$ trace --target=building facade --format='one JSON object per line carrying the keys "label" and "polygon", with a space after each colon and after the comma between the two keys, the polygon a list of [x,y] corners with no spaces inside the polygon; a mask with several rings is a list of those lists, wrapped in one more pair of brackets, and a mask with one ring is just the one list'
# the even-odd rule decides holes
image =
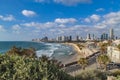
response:
{"label": "building facade", "polygon": [[104,33],[101,35],[101,40],[108,40],[108,34]]}
{"label": "building facade", "polygon": [[114,31],[111,27],[110,32],[110,39],[113,40],[114,38]]}
{"label": "building facade", "polygon": [[120,63],[120,52],[116,47],[110,46],[107,48],[107,54],[111,60],[111,61],[116,63]]}

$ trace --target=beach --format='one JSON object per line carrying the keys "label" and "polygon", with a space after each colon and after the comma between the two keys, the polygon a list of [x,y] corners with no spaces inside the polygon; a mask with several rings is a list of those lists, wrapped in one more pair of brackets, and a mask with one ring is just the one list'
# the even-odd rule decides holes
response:
{"label": "beach", "polygon": [[79,48],[75,43],[62,43],[62,44],[73,47],[74,51],[73,53],[67,56],[60,58],[59,60],[60,62],[61,60],[62,64],[67,64],[78,61],[81,57],[83,57]]}
{"label": "beach", "polygon": [[61,44],[67,45],[73,47],[74,51],[75,52],[67,56],[61,58],[58,60],[62,62],[62,64],[67,64],[78,61],[80,58],[85,58],[95,53],[96,51],[97,53],[97,50],[86,48],[88,47],[83,47],[85,48],[80,49],[77,44],[79,43],[75,44],[77,43],[63,43]]}

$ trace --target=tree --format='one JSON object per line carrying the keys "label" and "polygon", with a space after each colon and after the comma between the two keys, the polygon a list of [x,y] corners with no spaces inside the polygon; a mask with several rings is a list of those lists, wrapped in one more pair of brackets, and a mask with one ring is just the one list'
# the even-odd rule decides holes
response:
{"label": "tree", "polygon": [[110,62],[110,58],[106,55],[105,54],[101,54],[101,55],[97,57],[97,62],[100,66],[101,67],[105,69],[106,70],[107,70],[107,66]]}
{"label": "tree", "polygon": [[100,50],[100,52],[103,54],[107,52],[107,49],[108,43],[101,43],[99,44]]}
{"label": "tree", "polygon": [[79,63],[84,71],[85,69],[85,68],[88,64],[88,62],[86,58],[80,58],[78,62],[78,65]]}
{"label": "tree", "polygon": [[77,45],[81,51],[83,48],[85,48],[85,46],[81,44],[77,44]]}
{"label": "tree", "polygon": [[120,44],[118,45],[117,46],[117,47],[120,52]]}

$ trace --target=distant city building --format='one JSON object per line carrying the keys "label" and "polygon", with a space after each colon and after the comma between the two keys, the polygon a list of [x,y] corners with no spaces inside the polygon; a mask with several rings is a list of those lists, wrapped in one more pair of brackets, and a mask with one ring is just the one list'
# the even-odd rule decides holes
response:
{"label": "distant city building", "polygon": [[80,40],[78,35],[77,37],[76,35],[76,41],[79,41]]}
{"label": "distant city building", "polygon": [[104,33],[101,35],[101,40],[108,40],[108,34]]}
{"label": "distant city building", "polygon": [[92,38],[92,40],[95,40],[95,35],[93,33]]}
{"label": "distant city building", "polygon": [[87,34],[87,39],[85,40],[91,40],[91,38],[90,34]]}
{"label": "distant city building", "polygon": [[67,41],[72,41],[72,36],[59,36],[59,38],[58,36],[56,40],[60,42]]}
{"label": "distant city building", "polygon": [[39,41],[47,42],[48,41],[48,37],[44,37]]}
{"label": "distant city building", "polygon": [[110,39],[114,39],[114,31],[111,27],[110,32]]}
{"label": "distant city building", "polygon": [[72,41],[72,36],[69,36],[69,41]]}

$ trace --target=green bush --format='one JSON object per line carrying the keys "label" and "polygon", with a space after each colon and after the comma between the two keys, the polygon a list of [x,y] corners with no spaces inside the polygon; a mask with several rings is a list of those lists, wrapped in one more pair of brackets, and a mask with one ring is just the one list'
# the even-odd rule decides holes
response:
{"label": "green bush", "polygon": [[84,71],[78,75],[76,76],[76,80],[106,80],[107,78],[106,74],[107,76],[107,73],[106,72],[102,72],[97,70],[90,70],[88,71]]}
{"label": "green bush", "polygon": [[21,56],[9,55],[0,55],[0,80],[73,80],[73,77],[72,77],[64,72],[62,72],[64,71],[60,69],[58,62],[54,61],[56,60],[52,60],[46,59],[45,61],[44,57],[38,58],[33,58]]}

